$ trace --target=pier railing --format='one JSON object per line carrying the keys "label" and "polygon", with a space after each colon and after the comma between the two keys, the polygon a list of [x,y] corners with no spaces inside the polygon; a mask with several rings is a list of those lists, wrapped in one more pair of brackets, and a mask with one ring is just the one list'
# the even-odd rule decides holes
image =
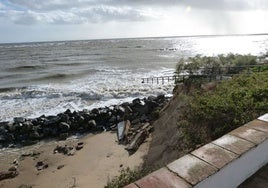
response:
{"label": "pier railing", "polygon": [[232,67],[228,66],[224,67],[201,68],[197,69],[188,69],[182,70],[183,74],[180,74],[174,73],[174,75],[161,76],[157,77],[142,78],[142,83],[153,84],[164,84],[172,82],[174,83],[183,82],[189,79],[189,78],[196,79],[201,79],[209,81],[216,80],[220,80],[232,78],[234,75],[239,74],[250,74],[254,72],[260,72],[264,70],[268,70],[268,64],[260,64],[258,65],[252,65],[238,66]]}

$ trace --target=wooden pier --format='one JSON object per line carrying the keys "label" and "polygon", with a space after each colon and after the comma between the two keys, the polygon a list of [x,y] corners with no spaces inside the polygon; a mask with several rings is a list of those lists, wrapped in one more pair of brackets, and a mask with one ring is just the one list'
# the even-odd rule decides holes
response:
{"label": "wooden pier", "polygon": [[238,66],[232,67],[219,67],[207,68],[203,68],[192,70],[184,70],[185,74],[183,75],[175,74],[173,75],[156,77],[142,78],[142,83],[149,84],[164,84],[172,82],[174,83],[183,82],[188,79],[190,78],[199,79],[204,79],[208,81],[216,80],[220,80],[232,78],[234,75],[241,74],[250,74],[253,72],[252,68],[254,68],[254,72],[261,72],[261,71],[263,67],[262,66],[266,67],[268,70],[268,64],[261,64],[257,65]]}
{"label": "wooden pier", "polygon": [[142,78],[142,83],[146,83],[149,84],[147,83],[155,84],[153,83],[158,84],[163,84],[171,82],[176,83],[184,80],[184,76],[174,75],[172,76],[168,76],[156,77],[146,78]]}

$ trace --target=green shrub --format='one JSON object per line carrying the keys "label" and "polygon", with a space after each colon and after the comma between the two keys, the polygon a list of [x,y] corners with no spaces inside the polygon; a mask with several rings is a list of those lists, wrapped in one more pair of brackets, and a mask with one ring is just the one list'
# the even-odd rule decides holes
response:
{"label": "green shrub", "polygon": [[121,170],[119,176],[114,177],[113,179],[108,181],[107,186],[106,184],[105,188],[121,188],[139,179],[140,179],[149,173],[150,171],[146,169],[141,168],[137,168],[133,170],[130,169],[130,168],[126,168]]}
{"label": "green shrub", "polygon": [[[211,78],[215,78],[216,75],[223,74],[236,74],[247,68],[244,66],[253,66],[257,64],[257,58],[256,56],[248,55],[243,55],[233,54],[231,53],[227,55],[220,55],[213,57],[196,55],[195,57],[190,57],[186,59],[183,58],[179,60],[179,61],[176,66],[176,73],[180,75],[189,75],[190,80],[192,80],[196,79],[191,75],[207,75]],[[197,76],[196,78],[199,79]]]}
{"label": "green shrub", "polygon": [[191,98],[187,109],[184,113],[184,120],[189,122],[187,123],[191,125],[198,125],[200,129],[207,128],[207,131],[213,140],[214,139],[225,134],[233,129],[246,123],[267,112],[268,108],[268,71],[249,75],[243,75],[237,76],[232,79],[223,81],[219,83],[214,91],[204,92],[199,90],[194,93]]}

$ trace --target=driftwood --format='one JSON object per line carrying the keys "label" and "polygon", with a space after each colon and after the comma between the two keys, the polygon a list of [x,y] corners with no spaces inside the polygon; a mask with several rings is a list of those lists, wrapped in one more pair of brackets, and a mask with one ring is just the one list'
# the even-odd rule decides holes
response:
{"label": "driftwood", "polygon": [[13,178],[18,175],[18,172],[16,171],[3,171],[5,172],[0,172],[0,181],[6,179]]}
{"label": "driftwood", "polygon": [[134,153],[145,140],[147,138],[148,134],[147,130],[142,130],[137,134],[136,135],[132,141],[126,149],[127,150],[131,153]]}
{"label": "driftwood", "polygon": [[128,136],[130,131],[131,125],[130,121],[128,120],[126,121],[125,122],[124,137],[126,143],[128,144],[130,142],[130,138]]}

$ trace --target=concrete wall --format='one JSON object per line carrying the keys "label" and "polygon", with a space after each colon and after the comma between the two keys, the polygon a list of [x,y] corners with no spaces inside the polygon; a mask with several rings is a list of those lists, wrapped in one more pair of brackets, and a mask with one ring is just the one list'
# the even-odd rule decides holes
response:
{"label": "concrete wall", "polygon": [[194,151],[176,160],[164,167],[129,185],[125,188],[166,188],[164,187],[185,188],[193,187],[200,188],[229,188],[236,187],[239,185],[263,166],[268,163],[268,114],[266,114],[242,126],[214,141],[201,147]]}

